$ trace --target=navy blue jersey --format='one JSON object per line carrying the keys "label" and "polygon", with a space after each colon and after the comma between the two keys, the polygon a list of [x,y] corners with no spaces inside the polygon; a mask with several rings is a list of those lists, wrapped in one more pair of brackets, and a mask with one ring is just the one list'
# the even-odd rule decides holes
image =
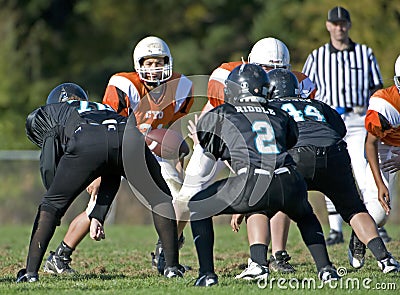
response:
{"label": "navy blue jersey", "polygon": [[115,119],[119,122],[126,121],[126,118],[119,115],[109,106],[95,102],[71,100],[65,103],[58,103],[45,105],[38,108],[28,115],[26,122],[26,132],[29,139],[34,143],[40,147],[42,147],[44,139],[48,136],[57,137],[63,147],[66,143],[80,124],[91,123],[95,123],[102,124],[103,121],[109,119]]}
{"label": "navy blue jersey", "polygon": [[204,149],[206,154],[211,154],[216,159],[227,160],[235,171],[237,171],[242,168],[251,166],[271,171],[277,168],[289,165],[294,165],[294,161],[286,151],[293,147],[297,141],[298,131],[295,121],[286,113],[277,108],[258,104],[259,103],[244,103],[236,106],[228,104],[220,105],[204,115],[199,121],[197,127],[197,132],[200,143]]}
{"label": "navy blue jersey", "polygon": [[41,148],[40,164],[40,168],[43,184],[48,189],[53,180],[58,163],[64,153],[67,143],[81,124],[102,124],[105,120],[114,119],[117,123],[126,122],[127,118],[119,115],[111,108],[106,105],[94,102],[72,100],[67,102],[50,104],[40,107],[29,114],[26,120],[26,133],[28,138],[34,143]]}
{"label": "navy blue jersey", "polygon": [[281,109],[287,112],[297,123],[299,131],[299,137],[295,147],[314,145],[312,146],[324,147],[333,145],[341,141],[346,134],[346,127],[340,115],[336,111],[326,104],[320,101],[303,98],[290,97],[286,98],[275,99],[270,101],[270,105]]}

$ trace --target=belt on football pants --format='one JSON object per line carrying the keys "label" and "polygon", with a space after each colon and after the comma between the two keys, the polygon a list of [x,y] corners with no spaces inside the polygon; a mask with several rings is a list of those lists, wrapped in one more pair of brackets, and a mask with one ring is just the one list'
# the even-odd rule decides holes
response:
{"label": "belt on football pants", "polygon": [[[282,167],[274,170],[273,174],[279,175],[280,174],[286,173],[290,173],[290,170],[286,167]],[[266,175],[270,176],[271,175],[270,172],[264,169],[256,168],[253,173],[254,173],[254,175],[260,174],[262,175]],[[239,175],[247,173],[250,170],[246,167],[242,168],[237,171],[237,175]]]}
{"label": "belt on football pants", "polygon": [[343,141],[342,141],[338,143],[330,146],[324,147],[316,147],[315,152],[316,155],[318,156],[325,155],[328,153],[335,152],[339,152],[345,150],[346,150],[347,146],[345,142]]}
{"label": "belt on football pants", "polygon": [[102,120],[102,125],[106,125],[109,132],[110,131],[115,131],[117,128],[117,121],[114,119],[107,119],[103,121]]}
{"label": "belt on football pants", "polygon": [[102,124],[90,122],[89,125],[100,126],[100,125],[104,125],[106,126],[108,131],[113,131],[117,130],[117,126],[121,124],[125,124],[127,122],[122,122],[118,123],[115,119],[107,119],[103,121],[100,123]]}

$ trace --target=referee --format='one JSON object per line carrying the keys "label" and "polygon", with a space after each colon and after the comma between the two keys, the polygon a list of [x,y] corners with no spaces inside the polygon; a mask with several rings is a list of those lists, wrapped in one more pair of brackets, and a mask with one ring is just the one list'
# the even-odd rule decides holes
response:
{"label": "referee", "polygon": [[[334,7],[328,13],[326,28],[330,35],[330,42],[312,51],[305,62],[302,72],[308,76],[314,83],[317,89],[315,99],[325,102],[341,114],[347,129],[347,134],[344,139],[348,146],[348,151],[350,155],[354,174],[362,195],[365,190],[365,178],[367,163],[364,153],[364,145],[366,133],[364,122],[369,97],[374,92],[382,87],[382,79],[379,66],[371,48],[366,45],[353,42],[348,35],[352,25],[349,12],[344,7]],[[329,199],[325,197],[329,215],[330,233],[326,241],[328,245],[343,243],[342,224],[342,219]]]}

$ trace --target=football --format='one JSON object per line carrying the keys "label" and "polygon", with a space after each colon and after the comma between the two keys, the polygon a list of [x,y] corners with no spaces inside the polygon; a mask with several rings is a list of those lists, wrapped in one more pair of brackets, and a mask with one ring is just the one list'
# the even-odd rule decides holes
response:
{"label": "football", "polygon": [[145,137],[146,143],[151,151],[158,156],[167,159],[179,159],[184,157],[189,154],[189,147],[184,138],[177,132],[173,130],[164,128],[158,129],[153,129],[149,131]]}

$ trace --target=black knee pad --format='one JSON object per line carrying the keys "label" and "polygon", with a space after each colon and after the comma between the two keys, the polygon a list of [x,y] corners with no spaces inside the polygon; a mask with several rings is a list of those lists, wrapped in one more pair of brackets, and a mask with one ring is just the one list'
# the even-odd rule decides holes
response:
{"label": "black knee pad", "polygon": [[57,221],[57,225],[58,227],[61,223],[61,217],[62,217],[58,209],[46,203],[42,203],[39,207],[38,212],[39,210],[38,214],[41,211],[45,211],[50,213],[54,215],[56,217]]}

